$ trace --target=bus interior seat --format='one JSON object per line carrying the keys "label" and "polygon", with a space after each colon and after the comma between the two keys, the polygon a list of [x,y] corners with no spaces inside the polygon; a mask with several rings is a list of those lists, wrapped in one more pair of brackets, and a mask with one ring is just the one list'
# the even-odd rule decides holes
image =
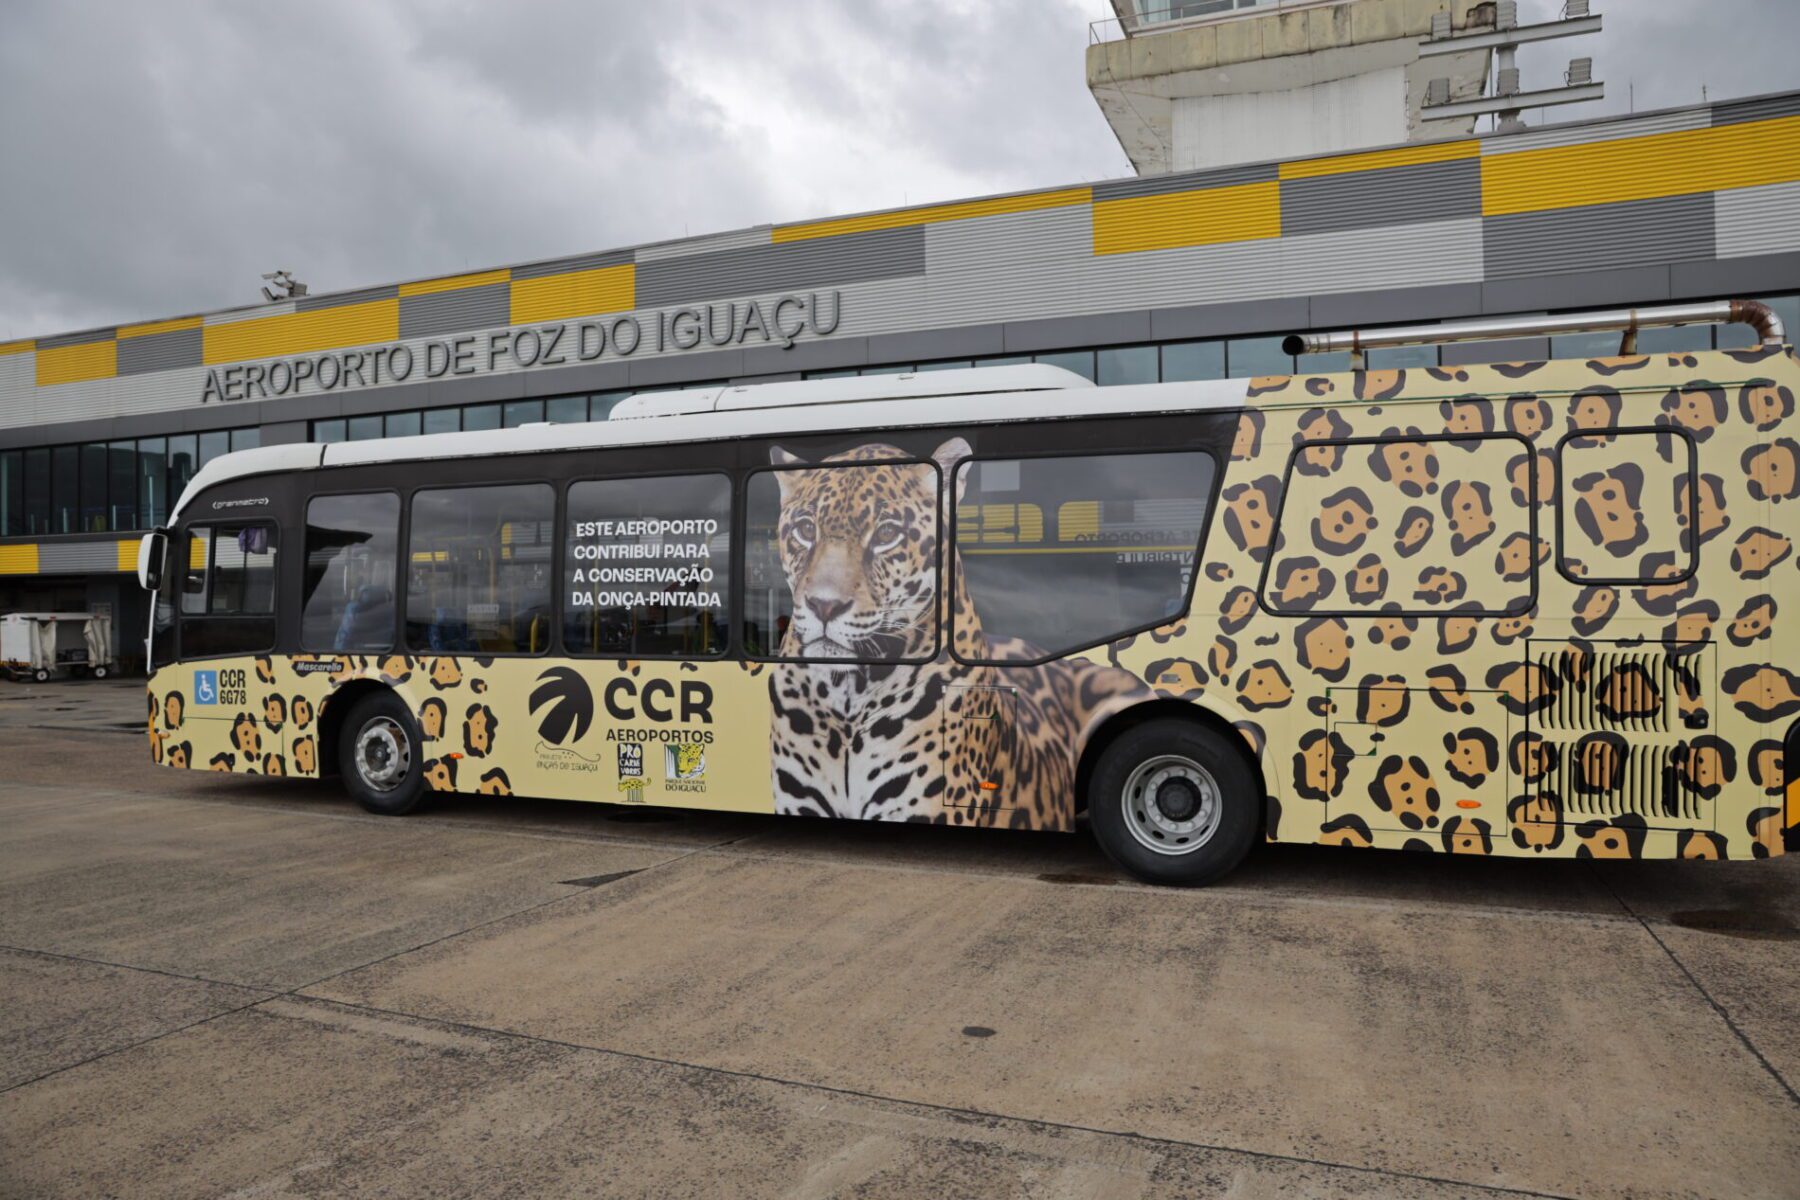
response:
{"label": "bus interior seat", "polygon": [[439,607],[434,609],[432,621],[428,631],[428,644],[431,649],[440,653],[473,651],[479,649],[466,621],[457,616],[449,608]]}
{"label": "bus interior seat", "polygon": [[345,608],[334,641],[334,650],[343,651],[385,647],[392,642],[393,596],[388,589],[375,585],[363,585]]}

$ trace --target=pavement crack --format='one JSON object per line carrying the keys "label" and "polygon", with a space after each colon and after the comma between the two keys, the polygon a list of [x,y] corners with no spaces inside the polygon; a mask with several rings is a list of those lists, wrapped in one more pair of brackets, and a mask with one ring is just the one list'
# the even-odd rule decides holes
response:
{"label": "pavement crack", "polygon": [[278,997],[264,994],[252,1000],[145,1037],[100,1051],[80,1060],[57,1067],[33,1077],[0,1089],[0,1096],[124,1052],[154,1043],[219,1019],[249,1010]]}
{"label": "pavement crack", "polygon": [[236,982],[176,971],[110,960],[89,956],[52,951],[0,943],[0,950],[44,958],[75,962],[173,978],[185,981],[259,992],[272,995],[281,993],[284,989],[276,985]]}
{"label": "pavement crack", "polygon": [[1800,1107],[1800,1094],[1775,1065],[1768,1059],[1736,1021],[1727,1008],[1718,1001],[1693,973],[1644,916],[1637,912],[1596,866],[1594,874],[1624,909],[1656,944],[1718,1016],[1749,1054],[1760,1064],[1796,1107]]}

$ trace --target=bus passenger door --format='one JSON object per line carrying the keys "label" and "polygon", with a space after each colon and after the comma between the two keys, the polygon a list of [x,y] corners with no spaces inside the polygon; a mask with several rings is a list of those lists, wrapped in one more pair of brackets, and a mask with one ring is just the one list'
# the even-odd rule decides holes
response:
{"label": "bus passenger door", "polygon": [[171,764],[242,773],[287,774],[283,728],[286,703],[278,713],[267,699],[276,638],[278,529],[272,520],[253,519],[196,524],[182,529],[172,560],[178,567],[173,598],[179,625],[179,661],[161,666],[156,675],[159,726],[164,753]]}

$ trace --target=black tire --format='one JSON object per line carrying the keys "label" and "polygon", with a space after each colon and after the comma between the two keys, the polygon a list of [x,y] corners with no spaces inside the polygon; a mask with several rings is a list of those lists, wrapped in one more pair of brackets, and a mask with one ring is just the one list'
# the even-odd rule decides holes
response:
{"label": "black tire", "polygon": [[33,677],[34,681],[41,684],[47,682],[50,677],[50,670],[39,668],[33,671]]}
{"label": "black tire", "polygon": [[105,679],[109,673],[109,669],[104,666],[97,666],[92,669],[92,677],[96,679]]}
{"label": "black tire", "polygon": [[[1178,718],[1160,718],[1130,729],[1104,749],[1089,780],[1088,813],[1095,838],[1110,858],[1140,879],[1158,884],[1196,886],[1214,882],[1235,868],[1252,848],[1261,826],[1262,788],[1246,758],[1226,737],[1199,723]],[[1138,794],[1127,795],[1128,784]]]}
{"label": "black tire", "polygon": [[[338,765],[345,790],[364,810],[381,815],[401,816],[416,809],[427,794],[420,731],[407,706],[392,693],[385,691],[368,695],[354,705],[341,728],[338,740]],[[397,773],[390,784],[384,787],[378,753],[384,744],[377,730],[386,730],[386,741],[405,753],[404,770]],[[358,762],[359,751],[368,759],[363,765]],[[370,745],[364,745],[365,734],[372,734]]]}

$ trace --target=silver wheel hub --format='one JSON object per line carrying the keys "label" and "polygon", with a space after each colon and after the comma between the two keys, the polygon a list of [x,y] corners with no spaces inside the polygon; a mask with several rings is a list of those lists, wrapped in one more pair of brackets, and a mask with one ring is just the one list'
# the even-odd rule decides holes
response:
{"label": "silver wheel hub", "polygon": [[1222,812],[1221,794],[1215,779],[1203,765],[1183,756],[1163,754],[1140,763],[1127,780],[1120,799],[1127,829],[1142,846],[1156,853],[1173,856],[1189,853],[1206,844],[1218,829]]}
{"label": "silver wheel hub", "polygon": [[410,769],[410,742],[405,732],[391,718],[377,717],[366,724],[358,734],[354,750],[354,762],[360,779],[373,790],[384,792],[391,791],[405,779]]}

